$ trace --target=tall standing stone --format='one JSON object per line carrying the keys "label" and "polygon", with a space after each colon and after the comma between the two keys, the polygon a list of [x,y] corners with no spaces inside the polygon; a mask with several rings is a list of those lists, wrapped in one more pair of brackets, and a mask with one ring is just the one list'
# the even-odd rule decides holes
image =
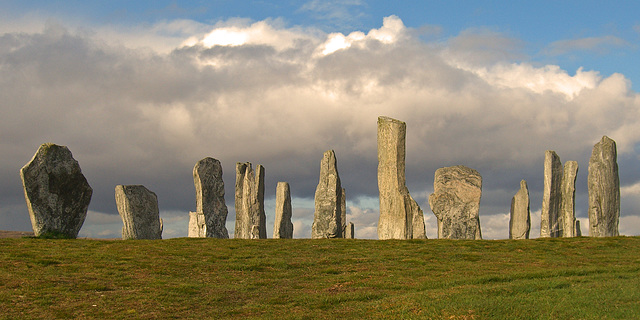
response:
{"label": "tall standing stone", "polygon": [[205,217],[203,213],[197,212],[189,212],[188,238],[189,237],[202,238],[206,237],[206,230],[207,230]]}
{"label": "tall standing stone", "polygon": [[20,171],[27,206],[35,237],[48,233],[58,234],[70,238],[76,238],[85,220],[92,194],[92,190],[82,172],[78,163],[73,157],[68,147],[52,144],[42,144],[31,160]]}
{"label": "tall standing stone", "polygon": [[530,202],[528,186],[525,180],[521,180],[520,185],[520,190],[516,193],[512,199],[510,212],[509,235],[509,239],[529,239],[530,227],[531,224],[530,219]]}
{"label": "tall standing stone", "polygon": [[576,231],[575,204],[575,183],[578,171],[578,163],[575,161],[566,161],[564,167],[564,172],[562,180],[561,193],[561,205],[560,216],[562,216],[562,224],[561,229],[559,232],[559,236],[566,237],[573,237],[577,236]]}
{"label": "tall standing stone", "polygon": [[615,141],[604,135],[600,142],[595,145],[593,149],[589,164],[588,173],[588,182],[589,204],[588,212],[589,216],[589,235],[593,237],[619,236],[620,196],[620,192],[617,159],[617,150]]}
{"label": "tall standing stone", "polygon": [[228,239],[229,237],[226,227],[226,220],[228,212],[224,197],[225,193],[224,187],[222,167],[220,161],[211,157],[207,157],[197,162],[193,170],[193,175],[196,194],[196,212],[204,215],[206,226],[206,237]]}
{"label": "tall standing stone", "polygon": [[384,116],[379,116],[377,124],[378,170],[378,181],[380,208],[380,214],[377,231],[379,239],[401,239],[426,238],[426,234],[423,213],[416,201],[410,196],[405,179],[406,123]]}
{"label": "tall standing stone", "polygon": [[289,184],[286,182],[278,182],[276,190],[276,206],[273,238],[292,239],[293,237],[293,225],[291,221],[292,216],[292,212],[290,190]]}
{"label": "tall standing stone", "polygon": [[159,218],[158,200],[156,194],[145,187],[141,185],[117,185],[115,188],[115,198],[118,211],[123,221],[122,237],[124,240],[131,239],[161,239],[163,227],[162,219]]}
{"label": "tall standing stone", "polygon": [[329,150],[324,153],[321,161],[319,182],[315,194],[315,205],[314,220],[312,226],[312,239],[327,238],[342,238],[343,225],[341,220],[343,215],[342,212],[342,203],[343,187],[342,189],[337,166],[337,161],[333,150]]}
{"label": "tall standing stone", "polygon": [[346,192],[345,188],[342,188],[341,199],[341,218],[340,220],[342,225],[341,226],[341,234],[343,238],[346,238],[347,226],[348,228],[346,221]]}
{"label": "tall standing stone", "polygon": [[262,165],[258,165],[254,174],[251,163],[237,163],[236,168],[235,207],[236,215],[235,234],[235,238],[246,239],[266,239],[266,218],[264,208],[264,188],[265,170]]}
{"label": "tall standing stone", "polygon": [[436,170],[434,180],[434,193],[429,196],[429,203],[433,212],[437,218],[438,224],[438,238],[443,239],[482,239],[479,218],[479,208],[481,196],[482,184],[482,178],[476,170],[464,166],[460,166],[447,167]]}
{"label": "tall standing stone", "polygon": [[548,150],[545,153],[544,172],[543,201],[541,211],[541,226],[540,237],[558,237],[561,223],[562,217],[560,214],[560,210],[562,198],[561,196],[562,188],[561,184],[563,175],[563,170],[561,160],[554,151]]}

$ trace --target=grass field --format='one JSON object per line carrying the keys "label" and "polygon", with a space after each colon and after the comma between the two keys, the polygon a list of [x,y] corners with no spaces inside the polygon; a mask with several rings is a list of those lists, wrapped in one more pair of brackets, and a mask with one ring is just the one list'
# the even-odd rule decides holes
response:
{"label": "grass field", "polygon": [[18,239],[0,239],[0,319],[54,319],[75,318],[134,319],[234,319],[255,318],[278,319],[583,319],[636,319],[640,317],[640,237],[590,238],[582,237],[563,239],[476,241],[425,240],[388,241],[362,240],[230,240],[181,238],[157,241]]}

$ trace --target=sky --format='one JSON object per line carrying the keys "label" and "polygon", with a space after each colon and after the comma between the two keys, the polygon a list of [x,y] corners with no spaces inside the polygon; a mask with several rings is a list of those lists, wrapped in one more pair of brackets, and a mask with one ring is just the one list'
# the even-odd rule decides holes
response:
{"label": "sky", "polygon": [[533,238],[539,236],[544,150],[555,150],[563,161],[578,160],[579,170],[576,186],[576,217],[581,221],[583,234],[588,234],[587,183],[588,161],[594,144],[605,134],[617,142],[621,189],[620,234],[640,236],[640,65],[638,61],[640,45],[640,5],[633,1],[617,1],[614,5],[600,1],[338,1],[4,1],[0,1],[0,224],[0,230],[32,230],[18,170],[30,160],[40,144],[49,142],[68,146],[95,192],[80,237],[120,238],[122,225],[114,200],[115,185],[141,184],[158,194],[160,214],[164,221],[164,238],[187,236],[188,212],[196,209],[192,171],[196,161],[209,156],[222,161],[228,210],[227,227],[233,235],[235,216],[234,208],[235,162],[249,162],[265,166],[267,233],[271,238],[275,213],[275,189],[278,181],[290,182],[295,238],[310,238],[314,207],[313,199],[323,152],[335,149],[341,181],[347,195],[347,220],[354,222],[356,238],[375,239],[378,216],[376,121],[381,114],[407,122],[406,174],[409,191],[424,211],[428,238],[437,238],[436,220],[427,202],[436,168],[462,164],[479,171],[483,178],[480,218],[483,239],[508,239],[509,205],[523,178],[529,183]]}

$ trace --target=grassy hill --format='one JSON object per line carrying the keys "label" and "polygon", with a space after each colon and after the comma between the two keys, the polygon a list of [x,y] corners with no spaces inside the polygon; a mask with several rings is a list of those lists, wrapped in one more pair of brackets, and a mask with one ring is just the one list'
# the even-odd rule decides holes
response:
{"label": "grassy hill", "polygon": [[631,319],[640,317],[640,237],[592,238],[582,237],[565,239],[477,241],[423,240],[391,241],[359,240],[230,240],[181,238],[157,241],[18,239],[0,239],[0,319],[32,318],[185,319],[261,318],[272,319],[430,319]]}

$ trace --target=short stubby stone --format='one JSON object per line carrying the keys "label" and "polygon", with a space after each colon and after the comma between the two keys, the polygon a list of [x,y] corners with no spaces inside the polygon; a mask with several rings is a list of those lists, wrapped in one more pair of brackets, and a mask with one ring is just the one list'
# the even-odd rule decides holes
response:
{"label": "short stubby stone", "polygon": [[617,150],[615,141],[605,136],[594,146],[589,164],[588,173],[588,183],[589,205],[588,211],[589,219],[589,236],[598,237],[619,236],[620,198],[619,177],[617,159]]}
{"label": "short stubby stone", "polygon": [[355,239],[355,233],[354,226],[353,222],[349,222],[346,228],[345,237],[347,239]]}
{"label": "short stubby stone", "polygon": [[267,235],[266,230],[266,218],[264,208],[264,188],[265,170],[262,165],[258,165],[254,174],[251,163],[236,163],[236,170],[235,201],[236,220],[234,237],[241,239],[266,239]]}
{"label": "short stubby stone", "polygon": [[341,220],[343,216],[342,212],[342,198],[343,192],[337,167],[337,162],[334,150],[329,150],[324,153],[321,161],[319,182],[316,189],[315,196],[315,205],[314,220],[312,226],[312,239],[327,238],[343,238],[343,224]]}
{"label": "short stubby stone", "polygon": [[577,161],[566,161],[564,167],[564,172],[561,185],[561,200],[560,213],[562,224],[559,232],[559,236],[566,237],[573,237],[577,236],[576,231],[575,204],[575,186],[578,170],[578,165]]}
{"label": "short stubby stone", "polygon": [[117,185],[115,188],[115,197],[118,211],[123,221],[122,239],[162,239],[163,222],[159,217],[158,201],[156,194],[145,187],[141,185]]}
{"label": "short stubby stone", "polygon": [[197,212],[189,212],[188,238],[189,237],[202,238],[206,237],[206,232],[207,228],[204,214]]}
{"label": "short stubby stone", "polygon": [[563,168],[560,159],[556,153],[551,150],[545,151],[544,170],[543,193],[543,198],[541,210],[541,226],[540,237],[557,237],[561,235],[560,231],[562,223],[562,217],[560,213],[562,197],[561,194],[562,190],[561,186],[563,174]]}
{"label": "short stubby stone", "polygon": [[293,225],[291,220],[292,216],[292,212],[290,190],[290,185],[286,182],[278,182],[276,189],[276,206],[274,227],[273,238],[278,239],[293,239]]}
{"label": "short stubby stone", "polygon": [[436,170],[434,180],[434,193],[429,196],[429,204],[438,221],[438,237],[441,239],[482,239],[479,218],[479,208],[481,196],[482,184],[482,178],[476,170],[464,166],[460,166],[447,167]]}
{"label": "short stubby stone", "polygon": [[509,235],[509,239],[529,239],[530,227],[531,224],[530,219],[530,202],[528,186],[525,180],[521,180],[519,190],[512,199],[510,212]]}
{"label": "short stubby stone", "polygon": [[79,164],[73,157],[71,152],[67,147],[53,144],[42,144],[31,160],[20,171],[27,207],[35,236],[51,234],[68,238],[76,238],[84,222],[93,191],[81,171]]}
{"label": "short stubby stone", "polygon": [[228,239],[229,237],[226,227],[226,221],[228,210],[224,198],[225,194],[223,178],[222,166],[219,160],[208,157],[197,162],[193,170],[193,175],[196,192],[196,212],[204,215],[206,226],[206,237]]}

